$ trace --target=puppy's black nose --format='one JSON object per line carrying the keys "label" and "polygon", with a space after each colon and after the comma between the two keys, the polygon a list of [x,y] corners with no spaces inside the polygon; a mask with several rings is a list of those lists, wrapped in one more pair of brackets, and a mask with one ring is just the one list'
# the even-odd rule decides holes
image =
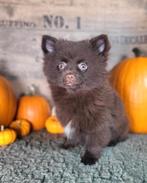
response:
{"label": "puppy's black nose", "polygon": [[75,75],[73,73],[69,73],[65,75],[64,80],[64,84],[68,86],[72,86],[76,84],[77,82]]}

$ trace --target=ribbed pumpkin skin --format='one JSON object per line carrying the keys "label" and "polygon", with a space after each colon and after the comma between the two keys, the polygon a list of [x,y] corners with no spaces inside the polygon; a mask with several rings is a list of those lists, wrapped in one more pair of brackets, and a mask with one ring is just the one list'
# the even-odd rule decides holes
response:
{"label": "ribbed pumpkin skin", "polygon": [[21,137],[25,136],[29,134],[31,129],[31,125],[30,122],[29,122],[26,120],[20,119],[22,120],[16,120],[11,123],[9,127],[15,130],[16,131],[18,136]]}
{"label": "ribbed pumpkin skin", "polygon": [[0,146],[8,145],[9,144],[13,143],[16,139],[16,132],[14,130],[10,129],[5,129],[2,131],[0,131]]}
{"label": "ribbed pumpkin skin", "polygon": [[48,132],[54,134],[63,134],[64,133],[64,129],[59,121],[55,116],[52,116],[48,118],[45,123],[45,126]]}
{"label": "ribbed pumpkin skin", "polygon": [[45,127],[45,122],[47,118],[51,115],[51,112],[49,104],[45,98],[41,96],[36,96],[37,95],[33,96],[24,96],[20,98],[18,108],[17,117],[18,121],[20,119],[24,119],[29,121],[32,125],[33,130],[37,131],[40,130]]}
{"label": "ribbed pumpkin skin", "polygon": [[1,76],[0,77],[0,125],[4,125],[5,127],[9,125],[9,124],[13,119],[15,115],[16,111],[17,103],[16,97],[12,88],[11,84],[8,80]]}
{"label": "ribbed pumpkin skin", "polygon": [[121,62],[116,66],[114,68],[112,71],[112,75],[110,76],[110,80],[113,86],[118,92],[125,106],[126,111],[128,115],[128,117],[130,124],[130,128],[131,132],[138,133],[147,133],[147,58],[145,57],[136,57],[138,58],[127,59]]}

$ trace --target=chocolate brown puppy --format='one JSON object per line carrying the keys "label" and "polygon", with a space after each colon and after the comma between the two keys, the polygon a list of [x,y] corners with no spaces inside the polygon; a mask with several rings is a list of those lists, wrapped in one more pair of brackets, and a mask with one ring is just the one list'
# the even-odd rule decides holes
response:
{"label": "chocolate brown puppy", "polygon": [[105,146],[116,143],[125,139],[128,134],[128,123],[123,106],[116,92],[112,88],[109,82],[106,68],[108,53],[110,48],[110,44],[107,35],[101,35],[89,40],[85,40],[76,42],[72,41],[57,39],[48,35],[44,35],[42,39],[42,48],[44,55],[44,72],[50,85],[57,116],[65,128],[66,140],[64,146],[66,148],[80,144],[86,147],[85,153],[80,160],[86,165],[90,165],[95,163],[100,156],[102,150]]}

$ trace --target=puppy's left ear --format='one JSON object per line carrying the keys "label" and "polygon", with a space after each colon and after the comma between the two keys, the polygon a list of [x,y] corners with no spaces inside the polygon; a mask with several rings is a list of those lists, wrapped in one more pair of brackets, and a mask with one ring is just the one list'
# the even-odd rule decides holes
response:
{"label": "puppy's left ear", "polygon": [[101,35],[91,39],[90,42],[92,46],[97,52],[99,55],[103,55],[107,54],[110,49],[111,48],[110,43],[108,39],[107,35],[103,34]]}

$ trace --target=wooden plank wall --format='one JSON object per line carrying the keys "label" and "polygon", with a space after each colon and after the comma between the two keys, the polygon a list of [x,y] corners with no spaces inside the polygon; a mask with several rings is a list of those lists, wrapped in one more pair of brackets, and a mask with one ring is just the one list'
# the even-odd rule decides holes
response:
{"label": "wooden plank wall", "polygon": [[41,36],[44,34],[49,34],[61,38],[65,38],[73,40],[79,40],[92,37],[102,33],[108,34],[110,38],[112,47],[109,60],[108,69],[112,68],[123,56],[132,56],[131,50],[134,46],[138,46],[147,51],[147,0],[103,0],[105,1],[97,0],[24,0],[0,0],[0,73],[6,75],[13,82],[15,90],[19,95],[22,91],[26,91],[28,86],[34,84],[38,86],[41,93],[49,97],[50,95],[47,83],[42,71],[42,54],[40,46],[41,42]]}

